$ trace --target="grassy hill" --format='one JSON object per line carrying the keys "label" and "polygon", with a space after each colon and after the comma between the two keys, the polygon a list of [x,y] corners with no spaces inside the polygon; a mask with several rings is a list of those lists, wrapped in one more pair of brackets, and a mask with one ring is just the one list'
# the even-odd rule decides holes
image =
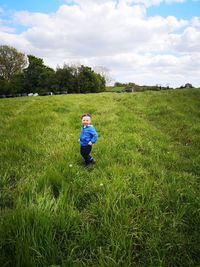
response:
{"label": "grassy hill", "polygon": [[[199,228],[200,220],[199,216],[200,136],[200,89],[195,89],[125,94],[102,93],[100,94],[30,97],[0,100],[0,165],[1,169],[0,188],[0,266],[32,267],[37,266],[109,266],[139,267],[174,266],[199,266]],[[95,166],[86,170],[82,165],[78,141],[81,124],[80,117],[85,111],[93,114],[93,123],[99,134],[99,140],[93,147],[93,155],[97,162]]]}

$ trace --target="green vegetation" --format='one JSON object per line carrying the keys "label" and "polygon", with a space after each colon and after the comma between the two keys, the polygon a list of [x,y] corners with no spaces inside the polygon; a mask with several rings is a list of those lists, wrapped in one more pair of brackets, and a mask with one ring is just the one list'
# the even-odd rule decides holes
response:
{"label": "green vegetation", "polygon": [[67,93],[96,93],[105,91],[105,85],[106,81],[104,77],[97,73],[89,67],[81,65],[82,66],[69,66],[64,64],[63,68],[57,67],[56,71],[48,66],[44,65],[43,59],[36,57],[32,55],[28,55],[26,60],[25,55],[17,51],[15,48],[4,45],[0,45],[0,99],[6,96],[9,97],[20,96],[21,94],[36,93],[42,95],[50,91],[56,93],[64,92]]}
{"label": "green vegetation", "polygon": [[[162,86],[161,84],[159,85],[139,85],[132,82],[126,83],[115,82],[114,86],[110,86],[106,88],[106,91],[115,92],[122,92],[132,90],[134,90],[134,92],[154,91],[169,90],[174,89],[168,86],[170,85]],[[185,89],[194,88],[191,83],[186,83],[186,84],[181,86],[175,89]]]}
{"label": "green vegetation", "polygon": [[[200,211],[199,187],[200,161],[200,90],[196,89],[150,92],[130,94],[115,94],[109,93],[6,99],[0,100],[0,125],[1,129],[0,160],[1,170],[0,191],[0,266],[32,267],[37,266],[102,266],[147,267],[169,266],[184,267],[200,265],[199,237]],[[92,150],[97,163],[89,169],[83,168],[78,142],[80,127],[80,116],[87,111],[93,114],[93,123],[99,134],[99,139]]]}
{"label": "green vegetation", "polygon": [[21,73],[22,69],[26,67],[27,63],[27,60],[25,55],[17,51],[15,48],[7,46],[8,45],[0,45],[0,80],[3,79],[9,82],[12,78],[13,76],[18,74]]}
{"label": "green vegetation", "polygon": [[106,92],[124,92],[125,87],[121,86],[122,87],[118,86],[120,87],[116,86],[107,86],[106,88]]}

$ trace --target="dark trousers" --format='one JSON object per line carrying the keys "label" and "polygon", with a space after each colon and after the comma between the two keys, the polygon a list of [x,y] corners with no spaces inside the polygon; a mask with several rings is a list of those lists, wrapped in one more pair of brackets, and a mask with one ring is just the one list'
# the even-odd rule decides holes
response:
{"label": "dark trousers", "polygon": [[89,146],[81,146],[80,148],[80,152],[85,161],[85,164],[88,165],[93,162],[93,159],[90,154],[92,149],[92,146],[88,145]]}

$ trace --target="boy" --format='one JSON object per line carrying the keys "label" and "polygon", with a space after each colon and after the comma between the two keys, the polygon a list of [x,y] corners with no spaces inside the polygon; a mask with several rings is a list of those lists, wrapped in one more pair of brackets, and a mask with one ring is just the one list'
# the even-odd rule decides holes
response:
{"label": "boy", "polygon": [[80,152],[85,161],[85,165],[88,166],[93,163],[94,163],[94,160],[90,154],[92,149],[92,145],[97,141],[98,137],[98,135],[95,129],[91,124],[91,115],[89,114],[83,114],[81,118],[82,120],[82,126],[80,136]]}

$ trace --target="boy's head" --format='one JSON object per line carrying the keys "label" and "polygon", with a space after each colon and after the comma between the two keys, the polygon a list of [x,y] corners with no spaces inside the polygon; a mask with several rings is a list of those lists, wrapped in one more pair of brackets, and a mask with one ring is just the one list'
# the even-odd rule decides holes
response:
{"label": "boy's head", "polygon": [[88,114],[83,114],[81,118],[82,120],[82,124],[85,126],[89,125],[91,122],[91,115],[87,113]]}

